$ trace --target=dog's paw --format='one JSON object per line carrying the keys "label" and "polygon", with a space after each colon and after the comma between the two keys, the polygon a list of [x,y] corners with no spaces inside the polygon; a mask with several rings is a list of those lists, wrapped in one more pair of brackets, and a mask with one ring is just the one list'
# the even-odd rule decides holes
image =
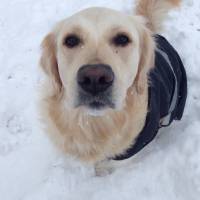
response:
{"label": "dog's paw", "polygon": [[103,177],[109,175],[113,172],[113,169],[97,168],[95,168],[95,175],[101,177]]}
{"label": "dog's paw", "polygon": [[95,165],[95,175],[101,177],[103,177],[111,174],[114,170],[109,164],[109,161],[102,161]]}

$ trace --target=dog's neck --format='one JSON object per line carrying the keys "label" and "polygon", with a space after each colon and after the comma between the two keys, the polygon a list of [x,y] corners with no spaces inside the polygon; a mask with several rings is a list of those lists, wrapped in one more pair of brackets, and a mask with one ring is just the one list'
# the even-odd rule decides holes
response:
{"label": "dog's neck", "polygon": [[84,161],[95,162],[116,156],[123,153],[127,148],[133,144],[134,140],[142,129],[144,125],[147,111],[148,94],[147,89],[147,82],[143,94],[138,94],[134,86],[130,87],[127,93],[127,96],[124,108],[120,111],[108,111],[106,115],[102,116],[93,116],[84,114],[79,108],[74,112],[64,109],[62,101],[55,98],[47,98],[43,102],[43,116],[49,121],[47,129],[48,132],[56,143],[64,152],[74,156]]}

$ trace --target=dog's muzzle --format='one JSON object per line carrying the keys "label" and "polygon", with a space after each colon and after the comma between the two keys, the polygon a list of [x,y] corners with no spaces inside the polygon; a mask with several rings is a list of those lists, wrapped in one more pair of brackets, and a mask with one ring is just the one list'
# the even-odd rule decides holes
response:
{"label": "dog's muzzle", "polygon": [[107,106],[112,108],[115,106],[112,102],[112,88],[115,76],[110,66],[103,64],[96,64],[94,65],[85,65],[80,68],[77,73],[77,79],[79,94],[79,101],[78,106],[81,105],[85,105],[91,108],[99,109],[103,108]]}

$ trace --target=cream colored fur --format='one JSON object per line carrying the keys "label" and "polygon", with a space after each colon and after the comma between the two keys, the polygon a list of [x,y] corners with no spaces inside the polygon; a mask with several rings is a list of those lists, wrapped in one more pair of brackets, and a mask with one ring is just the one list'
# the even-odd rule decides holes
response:
{"label": "cream colored fur", "polygon": [[169,10],[180,5],[181,0],[137,0],[136,13],[137,14],[145,17],[147,21],[147,26],[152,32],[157,33],[162,29],[162,23],[165,18],[166,17]]}
{"label": "cream colored fur", "polygon": [[[152,33],[148,28],[154,31],[160,26],[158,20],[160,11],[166,9],[161,6],[166,6],[165,2],[169,2],[163,0],[161,4],[154,0],[147,1],[140,0],[136,9],[137,14],[148,18],[148,22],[147,26],[139,16],[129,16],[113,10],[105,8],[91,8],[80,12],[73,16],[58,23],[51,33],[46,36],[42,44],[42,48],[41,65],[47,76],[41,92],[41,96],[40,107],[42,120],[46,126],[46,131],[50,136],[56,145],[62,152],[73,156],[83,161],[93,163],[101,163],[102,160],[124,153],[132,144],[142,129],[144,125],[147,112],[148,92],[148,86],[147,73],[154,65],[154,51],[155,45],[152,37]],[[95,63],[105,63],[111,66],[117,78],[114,85],[116,109],[108,109],[103,112],[101,116],[93,116],[88,114],[87,109],[83,107],[75,108],[74,105],[77,95],[76,74],[79,68],[85,64],[93,64]],[[63,46],[63,39],[70,33],[75,33],[80,35],[85,41],[81,47],[74,50],[70,50]],[[124,32],[130,36],[133,42],[126,48],[118,48],[114,47],[109,43],[110,39],[119,32]],[[169,1],[173,3],[178,3],[178,1]],[[155,11],[155,15],[149,14]]]}

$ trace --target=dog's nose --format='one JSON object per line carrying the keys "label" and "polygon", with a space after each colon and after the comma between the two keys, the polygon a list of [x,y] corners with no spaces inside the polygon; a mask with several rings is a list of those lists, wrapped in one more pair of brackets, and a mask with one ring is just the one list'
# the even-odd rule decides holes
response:
{"label": "dog's nose", "polygon": [[85,91],[93,95],[106,91],[108,88],[112,86],[114,79],[114,74],[110,66],[103,64],[97,64],[93,65],[85,65],[81,67],[78,71],[77,76],[77,81],[79,86]]}

